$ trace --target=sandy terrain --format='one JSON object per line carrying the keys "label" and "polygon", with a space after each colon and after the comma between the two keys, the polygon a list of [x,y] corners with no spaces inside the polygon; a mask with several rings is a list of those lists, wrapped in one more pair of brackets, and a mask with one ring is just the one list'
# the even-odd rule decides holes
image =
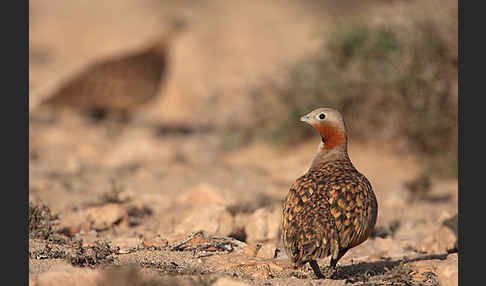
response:
{"label": "sandy terrain", "polygon": [[[155,100],[142,108],[130,124],[114,132],[108,125],[98,124],[69,113],[60,120],[49,124],[32,121],[30,127],[29,199],[46,233],[30,235],[29,285],[440,285],[457,285],[457,254],[456,235],[449,221],[457,212],[457,180],[432,178],[425,196],[415,197],[406,183],[421,176],[418,164],[412,155],[395,151],[393,142],[359,142],[350,137],[349,154],[356,167],[369,178],[375,190],[379,206],[378,222],[372,238],[348,252],[340,262],[335,279],[317,280],[310,269],[294,269],[283,250],[274,255],[281,245],[278,237],[281,203],[291,183],[308,168],[319,140],[317,136],[295,146],[278,147],[260,140],[230,148],[225,127],[228,123],[244,121],[250,116],[248,90],[268,78],[277,76],[290,63],[313,52],[322,41],[316,34],[325,33],[336,16],[344,17],[356,10],[369,11],[361,4],[333,6],[326,3],[281,1],[273,4],[256,1],[209,1],[205,2],[148,0],[139,1],[119,0],[88,1],[32,0],[30,4],[30,105],[32,110],[69,76],[98,59],[136,49],[155,37],[164,37],[171,19],[185,19],[188,29],[171,42],[169,73]],[[407,6],[399,0],[394,6],[379,4],[373,12],[378,22],[396,10],[396,21]],[[211,128],[161,132],[161,126],[207,126]],[[39,209],[44,203],[55,219]],[[330,262],[324,258],[319,264],[324,268]]]}

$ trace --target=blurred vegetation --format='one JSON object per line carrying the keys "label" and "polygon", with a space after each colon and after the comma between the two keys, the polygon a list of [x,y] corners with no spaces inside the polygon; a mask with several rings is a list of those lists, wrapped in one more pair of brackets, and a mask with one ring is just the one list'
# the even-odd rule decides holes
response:
{"label": "blurred vegetation", "polygon": [[390,140],[416,155],[423,162],[424,172],[434,175],[457,176],[457,114],[458,104],[457,81],[457,25],[443,25],[437,21],[427,19],[404,24],[373,25],[357,20],[338,25],[315,55],[293,64],[288,70],[287,79],[280,83],[273,82],[253,90],[255,119],[255,135],[278,144],[294,144],[315,135],[313,130],[299,123],[299,117],[318,107],[329,106],[340,110],[345,117],[350,137],[356,140]]}
{"label": "blurred vegetation", "polygon": [[32,238],[48,239],[54,233],[53,228],[54,222],[57,218],[57,216],[53,215],[50,210],[48,206],[44,205],[36,205],[29,202],[29,237]]}
{"label": "blurred vegetation", "polygon": [[39,205],[29,202],[28,219],[29,217],[29,238],[36,238],[54,242],[57,243],[66,243],[65,239],[58,235],[54,230],[58,220],[58,216],[52,214],[50,209],[47,205],[41,204]]}

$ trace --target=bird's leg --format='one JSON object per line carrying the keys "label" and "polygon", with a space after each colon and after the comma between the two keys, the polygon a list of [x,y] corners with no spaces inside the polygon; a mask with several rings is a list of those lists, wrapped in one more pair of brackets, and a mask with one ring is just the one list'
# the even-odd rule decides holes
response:
{"label": "bird's leg", "polygon": [[334,259],[335,258],[331,258],[331,263],[330,261],[331,267],[336,268],[337,263],[345,254],[348,250],[348,249],[344,248],[346,249],[340,249],[338,253],[338,256]]}
{"label": "bird's leg", "polygon": [[330,265],[331,266],[327,268],[327,270],[326,274],[329,278],[334,277],[337,271],[337,263],[339,259],[335,259],[331,258]]}
{"label": "bird's leg", "polygon": [[321,279],[325,278],[325,277],[320,270],[318,263],[314,260],[310,260],[310,262],[309,263],[312,268],[318,279]]}
{"label": "bird's leg", "polygon": [[331,258],[330,264],[331,268],[336,269],[337,267],[337,263],[339,259],[337,259]]}
{"label": "bird's leg", "polygon": [[339,249],[338,255],[335,259],[331,257],[330,263],[331,271],[332,271],[330,275],[333,276],[336,274],[337,270],[337,263],[344,255],[347,251],[349,249],[341,249],[340,251]]}

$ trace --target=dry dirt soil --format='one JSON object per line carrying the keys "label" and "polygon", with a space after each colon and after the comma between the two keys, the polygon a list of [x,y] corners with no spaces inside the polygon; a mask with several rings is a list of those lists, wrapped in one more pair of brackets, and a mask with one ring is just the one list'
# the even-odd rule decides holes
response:
{"label": "dry dirt soil", "polygon": [[[281,203],[290,186],[308,167],[318,143],[318,137],[295,146],[280,147],[258,140],[234,147],[221,126],[250,117],[248,89],[255,84],[277,74],[291,62],[313,52],[322,40],[316,34],[325,34],[333,18],[346,16],[353,11],[374,14],[377,21],[392,17],[399,19],[410,3],[406,1],[378,1],[370,8],[355,0],[346,5],[330,5],[331,1],[274,1],[202,1],[118,0],[91,1],[31,0],[30,4],[30,106],[32,110],[69,76],[97,59],[135,49],[154,37],[165,34],[170,19],[180,18],[187,22],[187,29],[171,42],[169,71],[156,99],[142,109],[132,121],[121,129],[69,113],[56,122],[30,122],[29,208],[29,285],[440,285],[457,285],[457,201],[457,180],[420,177],[420,169],[412,155],[395,152],[390,142],[359,142],[350,137],[349,154],[354,164],[372,182],[379,204],[378,222],[372,237],[347,253],[340,262],[337,274],[331,279],[317,280],[310,268],[296,269],[290,264],[278,238]],[[330,263],[327,258],[318,262],[323,269]]]}

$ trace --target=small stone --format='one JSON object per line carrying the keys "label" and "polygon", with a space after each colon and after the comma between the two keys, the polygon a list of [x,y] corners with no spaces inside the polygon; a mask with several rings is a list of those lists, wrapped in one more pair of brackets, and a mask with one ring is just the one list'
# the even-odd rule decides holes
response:
{"label": "small stone", "polygon": [[255,257],[257,255],[258,251],[257,249],[251,246],[244,246],[242,250],[243,254],[247,255],[248,256]]}
{"label": "small stone", "polygon": [[174,234],[167,237],[167,241],[168,245],[171,245],[186,238],[187,238],[187,234],[183,233],[185,234]]}
{"label": "small stone", "polygon": [[274,257],[276,248],[277,248],[275,244],[271,243],[265,243],[259,250],[257,254],[257,258],[258,257],[269,259],[273,259]]}
{"label": "small stone", "polygon": [[438,269],[437,267],[440,262],[440,260],[439,260],[433,259],[435,260],[421,260],[410,263],[414,271],[412,273],[412,279],[415,281],[423,281],[427,279],[426,274],[428,273],[432,273],[436,274]]}
{"label": "small stone", "polygon": [[123,206],[114,203],[110,203],[105,205],[87,208],[84,212],[86,215],[87,220],[91,223],[92,227],[97,230],[103,230],[109,228],[115,224],[119,223],[123,220],[127,221],[128,215],[126,210]]}
{"label": "small stone", "polygon": [[178,240],[174,241],[171,240],[171,242],[170,246],[172,247],[177,243],[184,240],[185,241],[184,243],[179,245],[179,247],[184,247],[195,246],[208,243],[211,243],[211,239],[207,236],[207,233],[205,233],[201,232],[201,233],[194,234],[192,233],[182,236]]}
{"label": "small stone", "polygon": [[274,263],[268,262],[258,262],[260,263],[255,263],[250,267],[247,269],[250,274],[253,278],[260,279],[267,279],[272,276],[273,276],[277,273],[283,271],[283,268],[278,265]]}
{"label": "small stone", "polygon": [[101,240],[100,239],[97,232],[93,230],[92,231],[86,232],[87,233],[83,232],[78,233],[74,236],[76,240],[77,239],[81,239],[83,243],[82,244],[83,247],[91,246],[95,245],[95,242],[99,240]]}
{"label": "small stone", "polygon": [[122,238],[116,238],[111,241],[111,245],[114,247],[118,247],[119,249],[118,253],[123,254],[129,253],[135,249],[137,248],[140,243],[140,239],[134,237],[126,238],[120,237]]}
{"label": "small stone", "polygon": [[85,214],[74,213],[61,218],[61,220],[58,226],[58,232],[64,234],[68,236],[72,236],[78,233],[82,232],[87,233],[91,231],[91,226],[84,215]]}
{"label": "small stone", "polygon": [[143,246],[148,247],[152,247],[163,248],[167,246],[168,244],[168,240],[160,237],[155,236],[157,237],[145,238],[143,238],[142,241]]}

